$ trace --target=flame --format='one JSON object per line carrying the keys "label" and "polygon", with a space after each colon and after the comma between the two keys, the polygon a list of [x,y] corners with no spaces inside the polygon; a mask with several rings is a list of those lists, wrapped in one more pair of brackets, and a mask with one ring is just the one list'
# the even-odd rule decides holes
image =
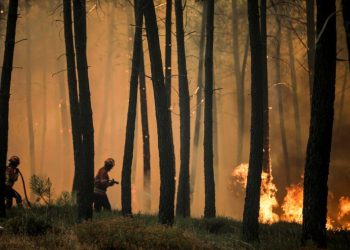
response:
{"label": "flame", "polygon": [[303,195],[303,188],[301,183],[299,183],[286,188],[287,193],[284,199],[282,206],[281,206],[283,213],[280,219],[287,222],[291,222],[302,223],[302,217]]}
{"label": "flame", "polygon": [[[268,173],[263,172],[261,178],[262,178],[261,187],[260,201],[259,222],[270,224],[280,221],[291,222],[302,224],[303,192],[303,187],[302,183],[294,184],[286,188],[287,193],[283,200],[281,207],[282,211],[281,217],[273,211],[279,207],[276,197],[277,189],[273,181],[272,172]],[[336,218],[331,217],[328,213],[326,227],[329,230],[350,230],[350,197],[343,196],[339,200],[339,206],[338,204],[339,211]],[[247,184],[248,164],[241,164],[232,170],[231,176],[233,177],[232,188],[232,192],[237,192],[237,185],[242,189],[245,189]]]}
{"label": "flame", "polygon": [[[261,187],[260,201],[259,220],[261,223],[265,223],[269,224],[277,222],[279,220],[279,216],[272,211],[279,206],[276,197],[277,189],[273,181],[272,173],[267,173],[263,172],[261,178],[262,178]],[[245,189],[247,184],[248,168],[248,164],[242,163],[234,169],[231,175],[236,183],[240,186]]]}

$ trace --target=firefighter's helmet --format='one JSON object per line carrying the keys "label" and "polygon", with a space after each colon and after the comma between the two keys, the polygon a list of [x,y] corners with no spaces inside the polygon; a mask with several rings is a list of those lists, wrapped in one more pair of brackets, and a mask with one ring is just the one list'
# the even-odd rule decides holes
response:
{"label": "firefighter's helmet", "polygon": [[104,166],[113,167],[115,164],[115,160],[112,158],[107,158],[104,163],[106,165]]}
{"label": "firefighter's helmet", "polygon": [[17,156],[11,156],[10,160],[9,158],[9,162],[11,165],[18,166],[20,163],[20,158]]}

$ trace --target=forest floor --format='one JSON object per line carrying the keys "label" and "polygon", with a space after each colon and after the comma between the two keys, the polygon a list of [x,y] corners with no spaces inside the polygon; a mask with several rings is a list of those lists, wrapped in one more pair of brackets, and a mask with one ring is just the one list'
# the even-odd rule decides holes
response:
{"label": "forest floor", "polygon": [[[279,223],[271,225],[260,225],[260,243],[250,244],[244,242],[240,239],[241,223],[228,218],[198,219],[191,218],[187,219],[177,218],[173,227],[166,227],[158,224],[156,215],[135,214],[133,218],[123,218],[118,210],[111,213],[103,212],[94,215],[93,221],[78,224],[75,222],[76,214],[75,209],[71,206],[53,206],[49,207],[38,207],[31,209],[14,209],[8,212],[8,217],[0,220],[0,244],[0,249],[93,249],[270,249],[317,249],[311,246],[300,248],[300,241],[301,225],[286,223]],[[342,231],[328,231],[328,249],[350,249],[350,232]]]}

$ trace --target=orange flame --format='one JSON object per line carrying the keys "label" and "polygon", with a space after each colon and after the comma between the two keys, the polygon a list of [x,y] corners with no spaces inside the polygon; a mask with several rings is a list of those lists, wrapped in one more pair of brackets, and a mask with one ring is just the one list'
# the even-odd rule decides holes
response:
{"label": "orange flame", "polygon": [[343,222],[341,228],[346,230],[350,230],[350,223],[349,219],[350,213],[350,198],[348,197],[344,197],[344,196],[339,199],[339,204],[338,206],[339,210],[338,214],[337,219],[338,220]]}
{"label": "orange flame", "polygon": [[281,207],[283,211],[283,213],[280,219],[287,222],[291,222],[302,223],[302,217],[303,195],[303,188],[301,184],[296,184],[298,185],[290,185],[292,186],[286,188],[287,192],[282,205]]}

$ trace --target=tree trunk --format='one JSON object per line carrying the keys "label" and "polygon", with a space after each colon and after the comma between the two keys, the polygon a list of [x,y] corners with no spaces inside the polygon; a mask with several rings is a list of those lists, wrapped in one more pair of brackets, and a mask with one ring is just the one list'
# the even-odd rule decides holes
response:
{"label": "tree trunk", "polygon": [[1,77],[0,90],[0,217],[6,217],[5,200],[5,176],[6,164],[8,149],[8,140],[9,118],[9,104],[10,98],[11,80],[11,76],[13,64],[13,57],[14,53],[15,41],[17,18],[18,0],[9,0],[9,6],[7,20],[5,47],[3,60],[3,64]]}
{"label": "tree trunk", "polygon": [[81,181],[78,185],[77,199],[78,203],[78,218],[84,220],[92,218],[93,185],[94,173],[94,133],[92,111],[92,107],[91,102],[87,60],[86,53],[86,0],[73,0],[74,26],[76,55],[77,63],[80,108],[81,116],[81,124],[83,143],[82,142],[83,156],[83,171],[81,171]]}
{"label": "tree trunk", "polygon": [[111,83],[111,76],[113,71],[112,67],[113,63],[112,64],[113,52],[113,43],[115,32],[114,33],[115,27],[115,15],[116,17],[115,8],[111,3],[110,5],[110,9],[108,17],[108,30],[107,49],[106,53],[107,53],[106,61],[104,69],[105,69],[104,76],[104,91],[102,109],[102,113],[100,121],[100,127],[98,135],[98,144],[97,142],[98,148],[98,156],[97,158],[99,162],[102,162],[102,156],[104,153],[104,149],[106,148],[105,137],[106,128],[108,117],[110,105],[109,106],[110,101]]}
{"label": "tree trunk", "polygon": [[311,117],[304,178],[303,224],[302,227],[302,243],[305,243],[308,239],[312,239],[316,243],[318,247],[326,247],[326,231],[327,201],[328,189],[327,185],[329,169],[331,147],[334,110],[336,66],[336,34],[335,1],[323,1],[317,0],[317,34],[318,38],[315,54],[315,69],[311,111]]}
{"label": "tree trunk", "polygon": [[28,17],[29,13],[29,6],[27,2],[26,4],[26,14],[25,31],[27,40],[26,51],[26,100],[27,116],[28,134],[29,146],[30,168],[30,175],[34,175],[36,166],[35,155],[35,144],[34,131],[32,103],[32,87],[31,64],[31,32],[30,30]]}
{"label": "tree trunk", "polygon": [[124,216],[128,216],[132,215],[131,192],[131,170],[133,158],[134,141],[135,123],[136,119],[137,103],[138,77],[139,77],[140,63],[142,48],[141,46],[142,42],[142,36],[143,16],[142,9],[143,7],[141,1],[135,1],[136,7],[135,6],[136,25],[134,42],[133,53],[131,76],[130,82],[129,103],[127,120],[124,153],[122,173],[122,179],[121,183],[122,187],[122,212]]}
{"label": "tree trunk", "polygon": [[191,180],[190,185],[190,201],[192,205],[193,200],[193,196],[196,180],[197,166],[197,162],[199,151],[201,124],[201,119],[203,111],[203,76],[204,60],[205,38],[205,29],[207,10],[207,4],[203,2],[202,22],[201,27],[201,31],[199,45],[199,60],[198,65],[197,88],[196,112],[196,114],[194,133],[192,152],[191,174],[190,175]]}
{"label": "tree trunk", "polygon": [[263,153],[264,151],[263,158],[263,169],[265,173],[270,173],[271,169],[270,145],[270,135],[269,131],[270,127],[269,122],[269,109],[268,86],[268,80],[267,57],[267,41],[266,18],[266,0],[261,0],[260,6],[261,18],[260,22],[262,47],[263,59],[261,66],[263,70],[263,83],[264,117],[264,140]]}
{"label": "tree trunk", "polygon": [[238,20],[237,2],[236,0],[232,0],[232,22],[233,44],[233,48],[234,68],[236,84],[237,96],[237,113],[238,117],[237,136],[237,156],[236,165],[242,163],[243,146],[244,138],[244,127],[245,123],[244,118],[245,111],[244,92],[244,82],[242,81],[240,64],[239,37],[239,30],[238,26],[239,18]]}
{"label": "tree trunk", "polygon": [[251,58],[251,105],[252,109],[251,120],[251,128],[250,151],[249,165],[246,190],[243,218],[243,238],[250,242],[258,240],[259,226],[258,220],[259,214],[261,175],[263,163],[263,151],[262,151],[264,144],[264,117],[265,112],[264,99],[265,69],[261,67],[266,59],[264,56],[264,45],[260,28],[259,17],[259,7],[258,0],[247,1],[248,5],[249,31],[250,36]]}
{"label": "tree trunk", "polygon": [[82,149],[82,136],[80,119],[80,112],[78,95],[77,80],[76,71],[75,56],[73,40],[72,21],[72,17],[71,0],[63,0],[64,27],[65,45],[66,53],[67,73],[68,87],[70,107],[71,118],[72,136],[73,141],[74,163],[74,177],[72,191],[74,192],[78,191],[78,184],[82,181],[78,181],[83,164],[82,161],[83,154]]}
{"label": "tree trunk", "polygon": [[302,168],[301,167],[302,153],[301,132],[300,114],[299,107],[298,89],[297,82],[297,77],[295,67],[294,49],[293,44],[293,40],[290,29],[288,29],[287,32],[288,49],[289,57],[289,61],[291,78],[292,90],[293,94],[292,97],[293,101],[294,117],[295,125],[296,141],[296,145],[297,159],[298,169]]}
{"label": "tree trunk", "polygon": [[150,152],[150,138],[149,133],[148,116],[147,103],[146,86],[145,71],[144,58],[143,45],[141,42],[141,49],[140,70],[139,74],[140,92],[140,96],[141,118],[142,127],[143,143],[143,174],[144,172],[143,186],[145,195],[144,196],[144,208],[147,212],[151,210],[151,175]]}
{"label": "tree trunk", "polygon": [[346,35],[347,46],[348,52],[349,68],[350,66],[350,1],[348,0],[342,0],[342,7],[343,19]]}
{"label": "tree trunk", "polygon": [[166,0],[166,10],[165,29],[165,33],[166,31],[165,38],[165,83],[168,100],[168,108],[171,109],[171,95],[172,65],[172,51],[171,53],[172,45],[172,38],[171,40],[172,34],[172,0]]}
{"label": "tree trunk", "polygon": [[152,80],[155,100],[158,136],[158,144],[160,165],[160,176],[161,180],[160,189],[159,219],[160,223],[172,225],[174,220],[174,206],[175,184],[175,161],[173,139],[171,124],[170,111],[168,107],[166,91],[164,79],[162,61],[160,48],[157,21],[153,0],[146,0],[145,5],[144,12],[147,36],[150,58],[151,62]]}
{"label": "tree trunk", "polygon": [[343,112],[344,107],[345,95],[347,87],[348,74],[349,70],[348,65],[346,65],[345,68],[344,78],[342,86],[340,101],[339,106],[337,125],[337,129],[338,127],[340,129],[341,127]]}
{"label": "tree trunk", "polygon": [[176,214],[183,217],[190,217],[190,185],[189,170],[190,148],[190,102],[188,81],[187,74],[185,43],[184,38],[183,15],[183,11],[182,0],[175,0],[176,26],[176,34],[178,58],[179,90],[180,121],[180,168],[178,189],[177,198]]}
{"label": "tree trunk", "polygon": [[207,0],[207,9],[206,32],[207,36],[206,41],[205,64],[205,96],[204,119],[204,164],[205,186],[205,202],[204,217],[207,218],[216,217],[215,196],[215,186],[213,166],[213,108],[212,110],[213,102],[213,48],[214,26],[214,0]]}
{"label": "tree trunk", "polygon": [[312,93],[313,93],[312,89],[313,87],[314,75],[315,53],[315,20],[314,5],[314,1],[316,0],[306,0],[306,4],[307,30],[307,44],[308,50],[307,48],[308,60],[309,80],[310,101],[310,105],[311,105]]}
{"label": "tree trunk", "polygon": [[287,136],[286,136],[284,111],[283,100],[284,100],[283,93],[284,84],[281,83],[281,52],[282,34],[281,21],[279,17],[276,18],[277,28],[277,32],[275,40],[277,44],[275,46],[276,51],[275,66],[276,73],[275,74],[275,85],[277,89],[278,101],[279,123],[280,126],[281,142],[283,154],[283,163],[285,167],[286,179],[288,187],[291,183],[290,170],[290,163],[288,151]]}

